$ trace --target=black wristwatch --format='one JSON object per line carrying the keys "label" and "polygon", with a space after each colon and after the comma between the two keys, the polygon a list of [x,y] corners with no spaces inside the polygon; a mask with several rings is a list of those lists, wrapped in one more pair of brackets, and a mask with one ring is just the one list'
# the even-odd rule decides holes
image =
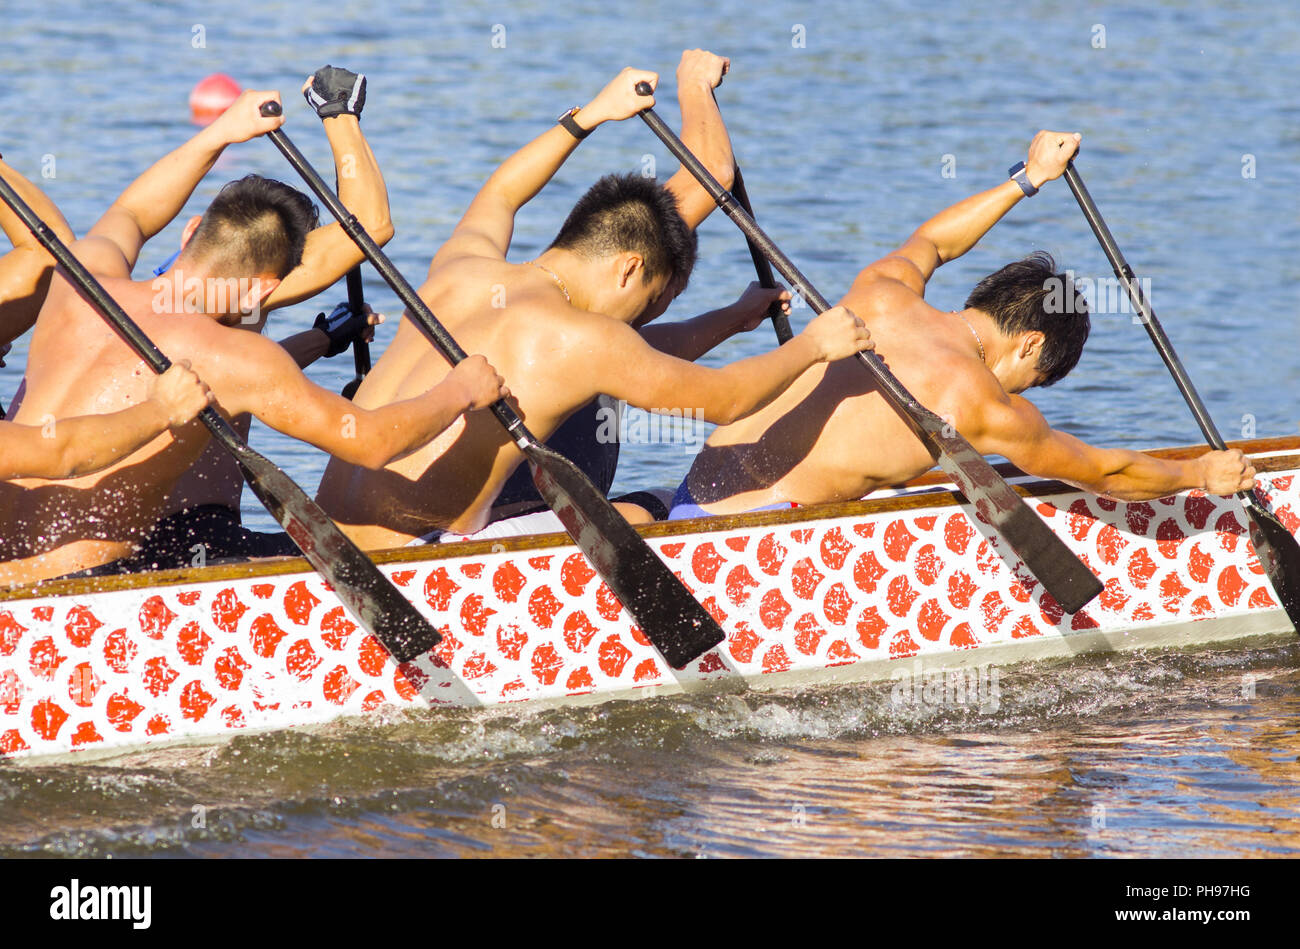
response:
{"label": "black wristwatch", "polygon": [[1039,189],[1031,184],[1026,171],[1026,164],[1023,160],[1010,167],[1008,172],[1010,179],[1016,181],[1026,196],[1032,196],[1036,194]]}
{"label": "black wristwatch", "polygon": [[568,110],[557,119],[558,123],[563,127],[578,140],[584,139],[591,133],[592,129],[585,129],[579,126],[574,119],[573,116],[579,112],[580,107],[576,106]]}

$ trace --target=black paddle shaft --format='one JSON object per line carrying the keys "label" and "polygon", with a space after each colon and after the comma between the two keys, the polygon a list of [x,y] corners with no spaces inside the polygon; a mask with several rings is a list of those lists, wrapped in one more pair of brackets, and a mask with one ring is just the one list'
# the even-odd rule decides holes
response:
{"label": "black paddle shaft", "polygon": [[[540,443],[526,427],[517,412],[504,401],[496,401],[490,408],[528,461],[537,488],[596,571],[670,665],[679,669],[726,639],[721,628],[610,502],[572,462]],[[404,304],[410,316],[451,364],[459,364],[467,355],[353,215],[345,207],[283,131],[276,128],[267,135],[333,215]],[[279,103],[267,102],[261,108],[263,116],[280,115]]]}
{"label": "black paddle shaft", "polygon": [[[413,316],[419,307],[428,313],[428,319],[420,318],[416,320],[437,348],[452,365],[460,363],[468,356],[423,303],[418,295],[352,213],[341,202],[297,147],[282,130],[276,129],[266,133],[268,137],[306,182],[365,255],[383,278],[396,291]],[[520,449],[538,443],[525,426],[518,414],[503,400],[492,405],[492,410]],[[282,110],[278,102],[270,101],[260,107],[261,114],[268,117],[280,115]]]}
{"label": "black paddle shaft", "polygon": [[[368,342],[361,335],[353,340],[353,349],[355,376],[345,387],[342,394],[351,400],[357,389],[371,369],[371,359]],[[346,283],[349,306],[354,315],[363,313],[365,304],[363,290],[361,269],[359,265],[348,272],[346,276]]]}
{"label": "black paddle shaft", "polygon": [[[770,262],[753,242],[747,238],[747,244],[759,283],[764,288],[775,289],[777,285]],[[793,333],[787,316],[779,300],[770,303],[768,314],[779,344],[784,344],[793,338]],[[747,194],[739,164],[733,160],[733,184],[731,193],[752,219],[754,213]],[[714,99],[716,107],[716,93]]]}
{"label": "black paddle shaft", "polygon": [[[776,278],[772,272],[772,266],[751,239],[746,238],[745,242],[749,249],[750,260],[754,260],[754,273],[758,275],[758,285],[771,290],[776,290]],[[781,306],[780,300],[773,300],[767,308],[767,318],[772,321],[772,327],[776,332],[776,343],[785,344],[795,337],[790,327],[790,319]],[[736,176],[732,178],[732,194],[750,217],[754,217],[754,209],[749,202],[749,196],[745,191],[745,179],[740,172],[740,162],[732,160],[732,169]],[[718,105],[718,96],[715,89],[714,105]],[[717,84],[722,87],[722,78]],[[727,70],[723,69],[723,75],[727,74]]]}
{"label": "black paddle shaft", "polygon": [[[354,378],[345,385],[341,393],[345,398],[352,399],[360,385],[371,369],[371,360],[368,343],[362,334],[354,338],[352,346],[355,372]],[[359,315],[364,312],[364,297],[361,268],[360,263],[347,272],[345,280],[349,307],[353,314]],[[339,182],[336,176],[336,189]]]}
{"label": "black paddle shaft", "polygon": [[[1226,445],[1166,334],[1074,165],[1070,160],[1065,171],[1066,180],[1113,270],[1140,316],[1149,336],[1172,376],[1210,446],[1217,450],[1226,450]],[[1300,629],[1300,546],[1290,532],[1264,504],[1254,490],[1238,492],[1250,521],[1251,537],[1262,565],[1293,625]]]}
{"label": "black paddle shaft", "polygon": [[[442,636],[422,617],[379,570],[339,529],[331,519],[279,468],[249,447],[228,422],[213,407],[206,407],[198,416],[216,439],[235,458],[251,488],[357,619],[401,663],[425,653],[439,642]],[[95,308],[157,374],[165,373],[172,364],[86,268],[8,184],[0,178],[0,195],[41,243],[49,251]]]}
{"label": "black paddle shaft", "polygon": [[[938,454],[938,463],[983,518],[992,525],[1064,609],[1074,613],[1102,591],[1102,582],[1079,559],[967,440],[951,425],[924,407],[907,391],[876,354],[860,352],[856,356],[874,378],[883,397]],[[695,176],[714,200],[791,285],[792,291],[804,297],[818,314],[830,308],[830,304],[762,230],[731,194],[725,190],[651,107],[638,114],[683,165]],[[653,92],[647,83],[638,83],[637,92],[648,96]]]}
{"label": "black paddle shaft", "polygon": [[[777,286],[770,262],[757,245],[747,237],[747,244],[761,286],[772,289]],[[773,301],[769,308],[768,314],[779,343],[783,344],[793,338],[793,333],[787,316],[779,301]],[[749,216],[753,218],[753,210],[746,191],[738,163],[734,168],[734,179],[731,193]]]}
{"label": "black paddle shaft", "polygon": [[1118,278],[1138,312],[1154,345],[1174,378],[1176,384],[1189,406],[1207,442],[1217,450],[1225,450],[1226,446],[1207,409],[1193,385],[1170,341],[1145,297],[1131,268],[1123,256],[1091,196],[1071,160],[1065,171],[1066,181]]}

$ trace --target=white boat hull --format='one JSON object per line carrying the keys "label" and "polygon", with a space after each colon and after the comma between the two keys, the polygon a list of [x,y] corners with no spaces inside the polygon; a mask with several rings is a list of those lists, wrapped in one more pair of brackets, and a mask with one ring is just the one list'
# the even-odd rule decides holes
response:
{"label": "white boat hull", "polygon": [[[655,526],[646,531],[650,543],[717,618],[729,639],[681,671],[669,668],[579,553],[562,535],[409,549],[377,555],[383,570],[445,634],[439,647],[401,666],[351,620],[321,579],[298,560],[56,584],[11,592],[0,599],[0,756],[33,756],[318,723],[383,707],[601,701],[739,683],[751,688],[913,676],[922,670],[977,666],[1103,651],[1210,643],[1293,632],[1250,548],[1238,502],[1194,493],[1142,504],[1116,503],[1048,484],[1029,502],[1105,582],[1105,592],[1081,611],[1067,616],[968,508],[947,492]],[[1277,452],[1265,486],[1277,512],[1293,531],[1300,525],[1300,455]]]}

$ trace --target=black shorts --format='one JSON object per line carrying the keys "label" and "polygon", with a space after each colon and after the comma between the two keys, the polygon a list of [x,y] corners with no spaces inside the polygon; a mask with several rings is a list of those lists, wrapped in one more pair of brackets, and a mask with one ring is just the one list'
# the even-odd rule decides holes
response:
{"label": "black shorts", "polygon": [[[610,428],[610,414],[616,411],[614,403],[607,397],[601,396],[574,412],[546,441],[546,446],[574,463],[604,495],[608,495],[616,473],[619,450],[618,438],[598,438],[602,427]],[[509,508],[512,516],[546,508],[533,482],[529,465],[525,460],[514,471],[493,503],[496,508]],[[617,415],[613,415],[613,431],[617,432]]]}
{"label": "black shorts", "polygon": [[298,556],[300,551],[285,533],[262,533],[249,530],[240,524],[238,513],[222,504],[206,504],[183,510],[162,518],[144,539],[136,553],[109,563],[60,577],[66,579],[183,568],[259,557]]}
{"label": "black shorts", "polygon": [[[615,478],[620,446],[617,436],[619,421],[617,404],[609,396],[600,396],[569,417],[546,442],[546,446],[574,463],[603,495],[608,496]],[[494,515],[493,520],[524,515],[548,509],[533,483],[529,466],[526,461],[516,468],[493,503]],[[668,507],[653,494],[639,491],[610,500],[638,504],[656,520],[665,520],[668,515]],[[615,438],[600,437],[612,429]]]}

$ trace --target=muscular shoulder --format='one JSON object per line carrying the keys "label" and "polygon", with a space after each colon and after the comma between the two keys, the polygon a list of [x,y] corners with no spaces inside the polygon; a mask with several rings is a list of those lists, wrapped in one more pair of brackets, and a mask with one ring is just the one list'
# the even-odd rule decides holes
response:
{"label": "muscular shoulder", "polygon": [[895,254],[876,260],[860,271],[855,280],[850,293],[904,294],[919,299],[923,297],[926,283],[925,276],[915,263],[903,256]]}
{"label": "muscular shoulder", "polygon": [[234,389],[247,386],[250,381],[283,376],[287,373],[299,374],[296,364],[283,347],[254,331],[222,325],[205,316],[179,315],[167,318],[168,326],[155,337],[159,347],[172,361],[189,360],[193,369],[213,390],[220,401]]}
{"label": "muscular shoulder", "polygon": [[580,402],[599,392],[612,392],[611,385],[623,393],[626,384],[637,384],[656,372],[661,360],[672,359],[655,351],[628,324],[604,314],[592,312],[556,301],[554,293],[539,293],[531,304],[517,303],[508,325],[515,346],[525,339],[531,366],[540,374],[559,382]]}
{"label": "muscular shoulder", "polygon": [[508,319],[511,333],[528,339],[534,351],[547,353],[547,367],[553,371],[558,365],[586,366],[603,359],[607,359],[631,346],[644,346],[643,338],[627,324],[601,313],[596,313],[572,306],[558,299],[554,293],[544,290],[540,292],[527,292],[512,300]]}
{"label": "muscular shoulder", "polygon": [[448,239],[437,251],[431,260],[428,275],[431,278],[438,272],[451,266],[462,265],[487,264],[508,265],[499,247],[489,238],[474,227],[466,227],[462,221]]}
{"label": "muscular shoulder", "polygon": [[418,290],[419,295],[442,320],[438,307],[454,307],[458,310],[501,310],[522,297],[514,275],[516,266],[497,259],[476,255],[460,255],[443,260],[440,256],[435,258],[425,281]]}
{"label": "muscular shoulder", "polygon": [[963,392],[964,400],[957,414],[957,429],[981,451],[1006,455],[1008,446],[1014,443],[1031,441],[1040,438],[1051,430],[1043,415],[1030,401],[1019,395],[1008,394],[994,381],[984,384],[972,380]]}
{"label": "muscular shoulder", "polygon": [[[61,270],[57,270],[37,317],[30,350],[33,355],[55,354],[75,349],[80,352],[86,352],[98,342],[117,338],[111,324],[84,298]],[[97,279],[108,294],[133,316],[138,316],[131,301],[135,300],[134,282],[127,278],[113,278],[100,275]]]}
{"label": "muscular shoulder", "polygon": [[881,313],[894,314],[915,308],[932,310],[922,297],[903,282],[875,273],[869,268],[860,273],[848,292],[839,302],[864,318]]}

